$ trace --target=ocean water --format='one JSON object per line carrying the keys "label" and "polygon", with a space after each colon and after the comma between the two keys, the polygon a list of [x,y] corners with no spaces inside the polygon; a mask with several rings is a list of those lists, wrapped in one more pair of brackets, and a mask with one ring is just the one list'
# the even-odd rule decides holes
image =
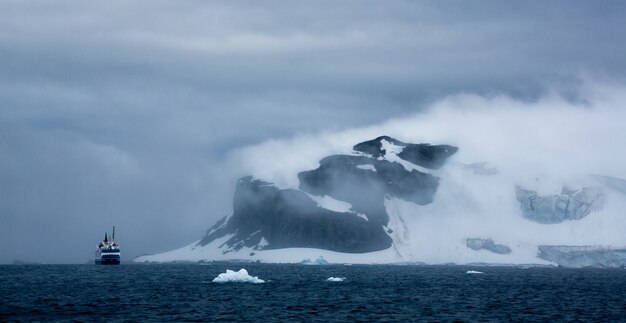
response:
{"label": "ocean water", "polygon": [[[420,321],[511,321],[553,321],[557,320],[626,321],[626,269],[579,269],[457,266],[347,266],[341,265],[319,266],[221,263],[217,264],[96,266],[92,265],[40,265],[0,266],[0,321],[244,321],[248,322],[269,321],[378,321],[397,322]],[[212,279],[227,269],[237,270],[244,267],[250,274],[266,281],[262,284],[236,283],[211,283]],[[347,278],[342,282],[326,282],[330,276]],[[478,270],[483,274],[467,274]]]}

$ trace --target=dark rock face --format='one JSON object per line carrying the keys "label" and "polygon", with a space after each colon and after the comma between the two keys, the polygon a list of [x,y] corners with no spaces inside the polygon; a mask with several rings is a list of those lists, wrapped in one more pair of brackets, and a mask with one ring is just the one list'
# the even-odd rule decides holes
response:
{"label": "dark rock face", "polygon": [[584,267],[626,267],[626,249],[591,246],[544,246],[538,246],[539,253],[538,257],[558,264],[558,266],[579,268]]}
{"label": "dark rock face", "polygon": [[492,239],[470,238],[466,240],[466,246],[471,249],[476,250],[487,250],[499,254],[509,254],[513,251],[507,246],[499,244],[495,244]]}
{"label": "dark rock face", "polygon": [[273,249],[291,247],[302,247],[317,248],[341,252],[358,253],[385,249],[391,246],[391,238],[384,232],[383,228],[365,220],[350,212],[343,213],[331,211],[321,208],[303,192],[289,189],[281,190],[265,182],[247,177],[239,181],[235,194],[233,215],[226,224],[223,224],[202,240],[199,244],[204,245],[226,234],[235,234],[225,244],[233,250],[238,250],[244,247],[253,247],[258,245],[262,238],[266,239],[269,244],[262,249]]}
{"label": "dark rock face", "polygon": [[394,145],[403,147],[402,151],[397,155],[402,159],[410,162],[428,169],[440,169],[448,158],[458,151],[457,147],[446,145],[414,144],[408,144],[387,136],[382,136],[375,139],[357,144],[352,148],[356,151],[372,155],[375,158],[385,156],[386,152],[382,147],[382,141],[384,140]]}
{"label": "dark rock face", "polygon": [[[317,248],[341,252],[356,253],[370,252],[390,248],[392,241],[385,229],[389,219],[384,206],[385,196],[393,196],[422,205],[432,202],[440,180],[432,175],[414,170],[409,171],[398,163],[376,158],[385,155],[381,140],[408,148],[404,158],[413,159],[432,168],[440,168],[446,158],[456,151],[456,147],[406,144],[389,137],[380,137],[374,140],[360,143],[354,149],[376,157],[363,156],[335,155],[321,159],[319,168],[298,174],[301,190],[279,189],[269,183],[247,177],[239,180],[234,197],[234,210],[232,216],[219,220],[198,244],[203,246],[225,236],[233,235],[220,246],[225,252],[236,251],[246,246],[255,250],[294,247]],[[352,206],[351,212],[336,212],[320,207],[305,192],[318,196],[327,195],[338,200],[349,202]],[[367,221],[356,214],[366,215]]]}
{"label": "dark rock face", "polygon": [[[352,204],[354,211],[367,215],[369,220],[380,225],[386,225],[388,221],[388,216],[385,211],[384,203],[385,195],[395,196],[422,205],[431,203],[439,183],[439,179],[431,175],[414,170],[409,172],[402,165],[384,160],[379,160],[363,156],[333,155],[320,160],[320,167],[315,170],[302,172],[298,175],[300,182],[300,189],[315,195],[328,195],[336,199],[346,201]],[[362,165],[372,165],[376,171],[358,168]]]}
{"label": "dark rock face", "polygon": [[442,167],[447,158],[457,152],[458,148],[452,146],[444,145],[416,144],[409,144],[397,155],[401,158],[414,164],[430,169],[438,169]]}
{"label": "dark rock face", "polygon": [[368,141],[363,142],[353,146],[353,150],[367,154],[372,155],[373,158],[377,158],[385,155],[386,151],[382,147],[382,140],[385,140],[395,145],[402,146],[406,146],[406,144],[400,141],[395,139],[388,136],[380,136],[375,139]]}
{"label": "dark rock face", "polygon": [[573,190],[563,187],[561,194],[539,196],[536,192],[516,187],[516,196],[521,208],[523,217],[532,221],[544,224],[551,224],[560,223],[566,220],[578,220],[583,218],[588,215],[591,211],[599,209],[603,207],[604,199],[604,195],[601,189],[597,188],[583,188],[579,190]]}

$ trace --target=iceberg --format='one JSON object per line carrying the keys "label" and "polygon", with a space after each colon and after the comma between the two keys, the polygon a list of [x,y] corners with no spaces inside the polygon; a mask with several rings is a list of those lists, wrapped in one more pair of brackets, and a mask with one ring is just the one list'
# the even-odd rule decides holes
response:
{"label": "iceberg", "polygon": [[212,280],[212,282],[219,283],[235,282],[250,283],[264,283],[265,281],[255,276],[250,276],[247,271],[247,270],[243,268],[236,272],[227,269],[225,273],[222,273]]}
{"label": "iceberg", "polygon": [[333,276],[329,277],[326,281],[331,282],[343,282],[345,279],[345,277],[331,277]]}
{"label": "iceberg", "polygon": [[483,274],[483,272],[471,270],[470,270],[465,273],[467,274]]}
{"label": "iceberg", "polygon": [[322,255],[315,260],[316,261],[311,261],[310,258],[307,258],[301,261],[300,264],[307,265],[327,265],[330,263],[324,259]]}

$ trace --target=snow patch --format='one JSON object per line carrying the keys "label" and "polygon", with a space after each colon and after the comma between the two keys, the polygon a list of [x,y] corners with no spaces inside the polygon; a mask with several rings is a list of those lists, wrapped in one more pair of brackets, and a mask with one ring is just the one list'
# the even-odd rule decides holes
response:
{"label": "snow patch", "polygon": [[225,273],[222,273],[212,280],[212,282],[219,283],[235,282],[242,283],[264,283],[265,281],[255,276],[250,276],[247,271],[247,270],[243,268],[236,272],[227,269]]}
{"label": "snow patch", "polygon": [[268,245],[269,245],[269,242],[264,238],[266,237],[263,237],[257,246],[258,249],[262,249]]}
{"label": "snow patch", "polygon": [[205,261],[214,258],[225,255],[227,246],[224,244],[236,234],[229,234],[219,238],[204,246],[199,245],[201,240],[196,241],[188,245],[181,248],[158,254],[152,255],[145,255],[137,257],[132,261],[139,263],[144,262],[148,263],[152,262],[161,263],[183,261],[195,262],[200,261]]}
{"label": "snow patch", "polygon": [[414,164],[403,159],[397,156],[404,150],[405,146],[396,145],[388,141],[383,139],[381,142],[381,146],[385,151],[385,156],[380,158],[388,161],[393,162],[400,164],[408,171],[416,170],[425,173],[433,173],[433,171],[420,166]]}
{"label": "snow patch", "polygon": [[231,218],[229,217],[223,220],[224,221],[223,224],[216,228],[213,228],[209,230],[206,234],[206,236],[208,236],[219,230],[224,228],[228,222],[228,220]]}
{"label": "snow patch", "polygon": [[385,229],[390,237],[392,238],[393,244],[393,248],[397,254],[402,259],[410,259],[414,258],[412,253],[413,247],[411,246],[410,233],[399,209],[392,199],[387,196],[384,201],[387,214],[389,215],[389,223]]}
{"label": "snow patch", "polygon": [[375,169],[374,165],[368,164],[364,164],[362,165],[357,165],[356,167],[360,169],[374,171],[372,172],[376,172],[376,167]]}
{"label": "snow patch", "polygon": [[330,277],[325,281],[332,282],[342,282],[347,278],[343,277]]}
{"label": "snow patch", "polygon": [[364,220],[369,221],[369,220],[365,214],[357,212],[350,212],[357,216],[364,219]]}
{"label": "snow patch", "polygon": [[351,213],[367,221],[369,221],[366,215],[358,212],[353,211],[351,203],[346,202],[335,199],[327,195],[322,196],[318,196],[314,195],[304,192],[305,193],[318,204],[319,207],[332,211],[342,213]]}
{"label": "snow patch", "polygon": [[307,193],[307,195],[317,203],[321,207],[333,211],[342,213],[349,212],[352,207],[350,203],[338,200],[335,199],[327,195],[321,196],[312,195]]}

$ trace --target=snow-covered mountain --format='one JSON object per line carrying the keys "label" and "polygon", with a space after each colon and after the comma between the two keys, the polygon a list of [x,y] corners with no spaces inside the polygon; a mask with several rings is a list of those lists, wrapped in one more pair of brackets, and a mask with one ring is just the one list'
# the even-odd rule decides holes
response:
{"label": "snow-covered mountain", "polygon": [[626,266],[626,195],[626,181],[608,176],[584,175],[560,184],[536,178],[520,183],[511,180],[510,176],[501,176],[497,168],[484,161],[461,161],[454,158],[459,148],[453,146],[405,143],[387,136],[355,144],[350,154],[335,154],[322,159],[317,169],[303,171],[298,174],[299,188],[282,188],[268,182],[248,176],[238,180],[233,203],[233,214],[220,220],[198,241],[179,249],[159,254],[137,257],[136,262],[148,262],[237,260],[273,262],[298,262],[323,256],[328,262],[353,263],[430,263],[556,264],[566,266]]}

